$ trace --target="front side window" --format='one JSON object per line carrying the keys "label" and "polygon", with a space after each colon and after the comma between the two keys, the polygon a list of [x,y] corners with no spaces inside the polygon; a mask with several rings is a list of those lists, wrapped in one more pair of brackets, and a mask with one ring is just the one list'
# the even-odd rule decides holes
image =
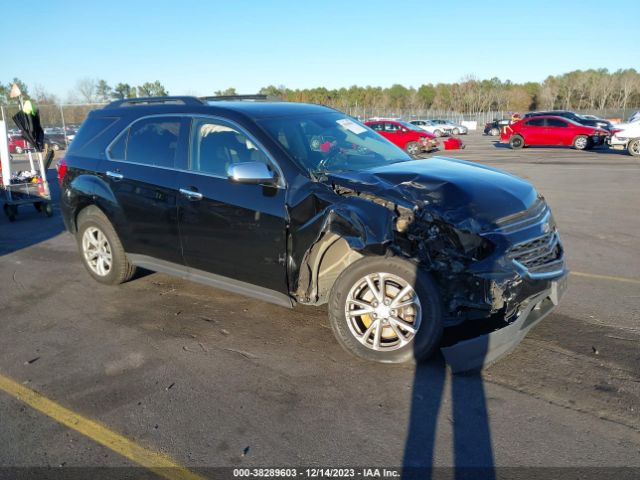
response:
{"label": "front side window", "polygon": [[221,177],[228,177],[228,167],[235,163],[252,162],[260,162],[270,165],[268,158],[247,136],[235,129],[222,123],[207,119],[194,119],[191,130],[191,140],[189,170],[205,173]]}
{"label": "front side window", "polygon": [[401,128],[400,125],[393,123],[386,122],[384,128],[384,132],[395,133],[402,129]]}
{"label": "front side window", "polygon": [[129,162],[161,167],[174,168],[176,163],[181,122],[179,118],[173,117],[143,119],[129,128],[125,160]]}
{"label": "front side window", "polygon": [[568,123],[564,121],[559,119],[550,118],[546,120],[547,126],[551,127],[566,128]]}

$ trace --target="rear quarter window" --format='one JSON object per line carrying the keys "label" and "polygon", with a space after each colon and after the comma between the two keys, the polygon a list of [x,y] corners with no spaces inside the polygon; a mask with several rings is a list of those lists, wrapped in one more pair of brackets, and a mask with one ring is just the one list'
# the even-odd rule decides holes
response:
{"label": "rear quarter window", "polygon": [[97,156],[101,150],[100,146],[103,143],[98,141],[109,128],[117,122],[118,117],[99,117],[97,118],[88,118],[81,126],[70,145],[68,151],[69,154],[90,156]]}

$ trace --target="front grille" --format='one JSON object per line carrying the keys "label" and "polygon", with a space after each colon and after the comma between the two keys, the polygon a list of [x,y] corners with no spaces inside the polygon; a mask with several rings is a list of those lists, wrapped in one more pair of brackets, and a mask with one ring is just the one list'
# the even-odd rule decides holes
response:
{"label": "front grille", "polygon": [[509,250],[509,257],[523,267],[530,273],[539,274],[550,273],[564,269],[563,250],[556,230],[532,240],[516,245]]}
{"label": "front grille", "polygon": [[522,230],[547,219],[550,214],[549,208],[546,203],[542,198],[538,198],[534,204],[529,209],[500,219],[495,222],[495,226],[501,233],[511,233]]}

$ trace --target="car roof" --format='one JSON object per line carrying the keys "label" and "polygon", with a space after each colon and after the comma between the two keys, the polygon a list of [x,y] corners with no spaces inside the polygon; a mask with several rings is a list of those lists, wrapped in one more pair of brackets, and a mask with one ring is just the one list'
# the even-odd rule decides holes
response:
{"label": "car roof", "polygon": [[226,100],[221,101],[191,97],[155,97],[151,98],[139,98],[113,102],[101,109],[93,111],[93,115],[104,116],[110,116],[116,114],[123,114],[127,116],[140,116],[175,113],[177,114],[194,113],[221,115],[232,113],[239,114],[254,120],[266,118],[333,113],[337,110],[321,105],[289,102]]}

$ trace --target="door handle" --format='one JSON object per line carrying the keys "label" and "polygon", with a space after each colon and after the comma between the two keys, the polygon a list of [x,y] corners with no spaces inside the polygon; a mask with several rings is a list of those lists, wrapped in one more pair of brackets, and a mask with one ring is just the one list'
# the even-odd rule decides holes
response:
{"label": "door handle", "polygon": [[121,174],[116,172],[110,171],[106,171],[106,176],[111,178],[115,181],[118,181],[123,179],[125,177]]}
{"label": "door handle", "polygon": [[181,194],[186,197],[191,201],[197,201],[202,199],[203,197],[202,193],[197,192],[192,190],[181,188],[179,190],[180,194]]}

